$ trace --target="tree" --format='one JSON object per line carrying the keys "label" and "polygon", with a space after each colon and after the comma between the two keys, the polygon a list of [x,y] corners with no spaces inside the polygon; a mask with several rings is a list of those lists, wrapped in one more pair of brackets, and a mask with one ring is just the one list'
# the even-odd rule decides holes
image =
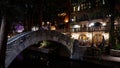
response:
{"label": "tree", "polygon": [[20,4],[19,6],[17,2],[12,2],[12,0],[1,0],[0,3],[0,9],[1,21],[0,36],[0,68],[5,68],[5,59],[6,53],[7,41],[8,37],[7,37],[9,33],[12,22],[16,19],[21,19],[19,18],[25,14],[24,10],[25,12],[24,8],[25,10],[25,5],[23,8]]}
{"label": "tree", "polygon": [[[1,22],[0,27],[1,25],[0,34],[0,68],[4,68],[5,66],[5,56],[7,44],[8,35],[13,21],[18,20],[25,20],[24,16],[25,17],[27,17],[27,20],[30,20],[30,22],[33,16],[33,15],[35,16],[36,14],[39,21],[39,16],[37,15],[40,15],[41,17],[45,16],[41,14],[44,14],[44,12],[48,14],[47,18],[55,18],[55,16],[60,12],[64,10],[62,9],[66,10],[66,7],[64,7],[64,4],[61,8],[61,4],[63,4],[63,3],[63,1],[65,5],[66,0],[59,1],[57,0],[58,1],[54,0],[53,1],[47,0],[39,0],[41,1],[35,0],[1,0],[0,3],[0,8]],[[32,23],[28,23],[30,24]]]}

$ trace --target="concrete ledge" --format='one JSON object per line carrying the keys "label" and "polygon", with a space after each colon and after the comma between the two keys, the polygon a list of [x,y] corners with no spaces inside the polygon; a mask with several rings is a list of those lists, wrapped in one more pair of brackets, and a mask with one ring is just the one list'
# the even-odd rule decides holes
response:
{"label": "concrete ledge", "polygon": [[110,51],[110,55],[113,56],[115,56],[120,57],[120,50],[111,49]]}

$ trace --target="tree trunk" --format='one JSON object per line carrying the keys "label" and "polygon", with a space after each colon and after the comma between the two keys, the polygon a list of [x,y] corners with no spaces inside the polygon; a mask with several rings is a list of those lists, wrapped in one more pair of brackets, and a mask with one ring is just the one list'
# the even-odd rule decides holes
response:
{"label": "tree trunk", "polygon": [[114,26],[115,14],[115,1],[114,0],[110,0],[110,11],[111,15],[110,20],[110,33],[109,31],[110,35],[109,42],[111,44],[110,48],[114,48],[115,46],[115,41],[116,43],[115,38]]}
{"label": "tree trunk", "polygon": [[0,68],[5,68],[5,61],[6,51],[7,41],[8,37],[7,37],[10,30],[10,24],[4,16],[3,16],[1,20],[2,20],[1,23],[0,36]]}
{"label": "tree trunk", "polygon": [[111,17],[110,26],[110,36],[109,43],[111,44],[110,48],[114,48],[115,44],[115,40],[114,27],[114,17]]}

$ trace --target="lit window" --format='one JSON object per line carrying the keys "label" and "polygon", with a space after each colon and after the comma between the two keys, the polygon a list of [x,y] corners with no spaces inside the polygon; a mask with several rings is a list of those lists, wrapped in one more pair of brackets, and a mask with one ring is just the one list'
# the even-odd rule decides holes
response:
{"label": "lit window", "polygon": [[74,21],[76,21],[76,16],[73,17]]}
{"label": "lit window", "polygon": [[80,11],[80,6],[78,6],[78,11]]}
{"label": "lit window", "polygon": [[103,0],[102,4],[104,5],[105,4],[105,0]]}
{"label": "lit window", "polygon": [[75,11],[75,5],[73,8],[73,11]]}
{"label": "lit window", "polygon": [[32,31],[36,31],[39,30],[39,27],[37,27],[33,26],[32,29]]}

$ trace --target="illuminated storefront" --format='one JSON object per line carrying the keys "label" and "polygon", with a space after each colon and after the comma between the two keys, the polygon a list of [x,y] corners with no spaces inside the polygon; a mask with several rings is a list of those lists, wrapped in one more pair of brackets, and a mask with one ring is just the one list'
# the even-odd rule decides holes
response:
{"label": "illuminated storefront", "polygon": [[92,37],[92,33],[88,32],[79,32],[77,33],[72,33],[71,35],[72,37],[71,38],[77,39],[81,42],[88,42],[92,43],[92,40],[95,44],[96,43],[102,42],[103,37],[103,35],[106,41],[107,43],[109,39],[109,33],[99,32],[94,32]]}

